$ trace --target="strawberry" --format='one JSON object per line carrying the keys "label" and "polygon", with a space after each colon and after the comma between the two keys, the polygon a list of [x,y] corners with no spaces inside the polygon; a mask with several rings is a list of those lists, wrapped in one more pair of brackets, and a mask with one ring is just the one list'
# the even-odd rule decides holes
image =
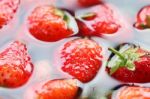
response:
{"label": "strawberry", "polygon": [[78,0],[79,5],[83,6],[84,7],[92,6],[98,4],[102,3],[101,2],[100,0]]}
{"label": "strawberry", "polygon": [[18,41],[13,42],[9,47],[8,47],[0,53],[0,86],[2,87],[11,88],[15,88],[21,86],[26,83],[31,75],[33,70],[33,66],[30,59],[29,55],[27,54],[27,50],[26,46],[22,43]]}
{"label": "strawberry", "polygon": [[117,93],[112,99],[150,99],[150,88],[141,87],[135,86],[125,86],[121,88],[120,88]]}
{"label": "strawberry", "polygon": [[114,53],[114,56],[110,59],[108,63],[107,70],[112,77],[120,81],[126,82],[139,83],[143,83],[150,82],[150,52],[132,44],[123,44],[119,49],[119,51],[116,50],[112,48],[110,48],[108,49]]}
{"label": "strawberry", "polygon": [[134,25],[136,28],[141,29],[145,29],[150,28],[150,5],[144,7],[138,12],[136,22]]}
{"label": "strawberry", "polygon": [[[73,79],[59,79],[55,80],[50,80],[45,83],[45,82],[41,84],[39,84],[33,87],[36,87],[31,90],[33,92],[28,93],[27,99],[77,99],[79,94],[80,94],[80,89],[77,84],[77,80]],[[31,96],[30,94],[32,93],[35,94]]]}
{"label": "strawberry", "polygon": [[16,12],[17,9],[20,2],[20,0],[0,0],[0,28],[1,28],[9,22],[13,17]]}
{"label": "strawberry", "polygon": [[76,78],[82,82],[86,83],[87,82],[91,81],[96,75],[100,68],[102,64],[102,60],[101,62],[102,57],[101,53],[102,49],[97,43],[91,40],[87,39],[77,39],[70,41],[65,44],[64,45],[61,51],[61,55],[62,63],[61,69],[65,72],[71,75]]}
{"label": "strawberry", "polygon": [[[42,41],[51,42],[57,41],[66,37],[68,37],[74,34],[74,31],[70,25],[70,24],[72,20],[67,12],[61,10],[52,6],[46,5],[42,5],[44,6],[39,6],[34,9],[29,17],[28,16],[29,30],[30,34],[34,36],[37,39]],[[72,24],[76,24],[75,22]]]}
{"label": "strawberry", "polygon": [[114,16],[116,16],[114,12],[111,8],[106,5],[102,4],[104,5],[99,5],[91,7],[85,10],[81,10],[82,13],[79,13],[79,16],[77,11],[76,13],[76,16],[78,20],[79,29],[81,34],[81,35],[86,36],[101,36],[103,34],[111,34],[115,33],[119,30],[120,26],[120,25],[117,18]]}

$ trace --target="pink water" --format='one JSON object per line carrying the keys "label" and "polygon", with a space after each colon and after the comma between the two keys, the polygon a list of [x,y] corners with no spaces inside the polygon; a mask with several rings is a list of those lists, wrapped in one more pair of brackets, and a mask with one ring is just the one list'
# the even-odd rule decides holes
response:
{"label": "pink water", "polygon": [[[39,82],[41,82],[50,79],[54,79],[70,77],[69,75],[62,73],[59,69],[55,68],[61,64],[59,63],[57,55],[58,55],[60,46],[61,46],[68,41],[75,39],[77,37],[68,38],[55,42],[51,43],[47,43],[39,41],[33,38],[28,32],[27,21],[27,17],[36,6],[46,4],[50,4],[65,8],[74,10],[78,10],[77,7],[78,6],[75,2],[75,0],[67,0],[65,1],[69,1],[67,3],[63,3],[64,0],[22,0],[18,10],[16,14],[13,19],[10,23],[0,30],[0,49],[2,50],[4,45],[14,40],[18,40],[18,39],[25,42],[28,48],[28,50],[32,58],[33,63],[35,67],[33,74],[28,83],[21,87],[14,89],[12,89],[0,88],[0,98],[5,99],[24,99],[26,91],[31,86]],[[150,50],[150,46],[148,46],[150,43],[150,31],[149,29],[145,30],[138,30],[133,27],[136,18],[135,18],[138,11],[144,6],[149,4],[150,6],[150,1],[148,0],[104,0],[107,4],[113,8],[118,14],[122,24],[123,25],[121,29],[114,35],[106,35],[102,37],[104,38],[97,37],[93,37],[91,38],[100,44],[103,48],[103,52],[102,52],[104,57],[103,61],[103,65],[102,67],[95,78],[90,82],[85,84],[83,84],[79,82],[83,88],[82,98],[88,96],[93,90],[98,94],[96,94],[94,99],[98,99],[106,93],[112,88],[120,84],[122,84],[108,76],[105,70],[106,63],[110,53],[107,49],[109,48],[107,47],[112,47],[117,45],[123,42],[132,42],[136,44],[138,44]],[[146,83],[148,84],[139,84],[141,85],[150,87],[150,83]],[[76,13],[77,14],[83,14],[81,13],[85,10],[81,10]],[[56,1],[56,3],[53,2]]]}

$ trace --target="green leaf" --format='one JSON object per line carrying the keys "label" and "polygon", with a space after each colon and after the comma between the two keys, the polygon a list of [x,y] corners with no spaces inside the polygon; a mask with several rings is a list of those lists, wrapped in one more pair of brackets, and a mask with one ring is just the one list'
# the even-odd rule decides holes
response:
{"label": "green leaf", "polygon": [[133,70],[135,70],[135,66],[134,62],[138,60],[140,56],[141,55],[137,53],[137,49],[138,51],[139,47],[134,48],[132,47],[130,48],[123,53],[124,56],[126,57],[127,61],[125,65],[125,67],[129,70],[135,71]]}
{"label": "green leaf", "polygon": [[94,17],[96,16],[96,13],[90,12],[91,13],[87,13],[80,17],[83,19]]}
{"label": "green leaf", "polygon": [[146,17],[146,23],[148,28],[150,28],[150,16],[148,14]]}
{"label": "green leaf", "polygon": [[55,15],[57,15],[63,18],[64,16],[64,11],[63,11],[59,9],[55,9],[55,13],[54,11]]}
{"label": "green leaf", "polygon": [[148,28],[147,25],[143,24],[141,24],[138,26],[142,29],[144,29]]}
{"label": "green leaf", "polygon": [[68,23],[69,22],[69,18],[65,13],[63,19],[64,20]]}
{"label": "green leaf", "polygon": [[120,61],[116,62],[117,63],[113,66],[112,67],[110,70],[110,75],[111,75],[117,71],[120,67],[121,66],[119,65],[124,63],[122,61],[118,62]]}
{"label": "green leaf", "polygon": [[119,68],[119,65],[115,65],[117,66],[113,66],[110,70],[110,75],[111,75],[116,72]]}
{"label": "green leaf", "polygon": [[150,16],[148,15],[147,14],[145,21],[147,22],[145,23],[141,23],[139,26],[140,28],[145,29],[150,28]]}
{"label": "green leaf", "polygon": [[65,12],[59,9],[55,9],[55,14],[61,17],[62,17],[62,18],[67,24],[69,29],[69,23],[70,19],[69,18]]}
{"label": "green leaf", "polygon": [[[136,67],[134,63],[136,61],[140,60],[140,58],[138,58],[144,54],[140,53],[137,53],[137,52],[139,48],[138,46],[136,47],[132,46],[126,50],[125,51],[121,53],[118,51],[112,48],[109,48],[110,52],[111,50],[116,56],[117,54],[117,58],[114,63],[112,67],[111,65],[110,73],[111,75],[116,72],[119,68],[124,67],[125,67],[129,70],[133,71],[137,68]],[[108,65],[109,67],[109,62]]]}
{"label": "green leaf", "polygon": [[133,61],[128,60],[126,64],[127,69],[133,71],[135,70],[135,65]]}

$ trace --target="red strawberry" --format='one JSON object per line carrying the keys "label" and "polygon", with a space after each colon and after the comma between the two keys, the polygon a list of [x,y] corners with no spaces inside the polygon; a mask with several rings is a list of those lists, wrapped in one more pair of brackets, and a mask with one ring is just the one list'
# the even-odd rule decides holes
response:
{"label": "red strawberry", "polygon": [[71,41],[70,41],[66,43],[61,51],[61,58],[63,62],[62,69],[65,72],[73,76],[83,82],[88,82],[92,80],[96,75],[100,68],[102,64],[101,57],[102,59],[102,57],[101,53],[102,49],[97,43],[91,40],[87,39],[76,39]]}
{"label": "red strawberry", "polygon": [[[71,23],[72,19],[70,19],[70,17],[66,12],[56,8],[52,6],[44,5],[43,6],[39,6],[34,9],[31,14],[28,18],[29,26],[29,31],[31,34],[32,35],[39,40],[49,42],[57,41],[66,37],[70,37],[69,36],[73,35],[74,31],[70,25],[70,21]],[[72,24],[76,24],[75,22]]]}
{"label": "red strawberry", "polygon": [[137,22],[133,25],[137,28],[140,29],[145,29],[150,28],[150,5],[144,7],[138,12],[137,16],[137,20],[136,18]]}
{"label": "red strawberry", "polygon": [[150,52],[147,51],[137,46],[129,44],[124,44],[126,45],[121,46],[118,52],[117,50],[116,50],[112,48],[108,49],[111,51],[116,55],[112,57],[108,63],[108,71],[112,77],[113,77],[118,80],[125,82],[139,83],[143,83],[150,82]]}
{"label": "red strawberry", "polygon": [[106,5],[96,5],[98,6],[94,6],[85,10],[86,11],[82,10],[80,11],[84,11],[81,14],[77,15],[78,12],[76,12],[76,16],[78,20],[78,23],[81,35],[86,36],[101,36],[103,34],[112,34],[116,32],[117,32],[120,27],[120,25],[117,18],[114,16],[116,16],[114,12],[111,8]]}
{"label": "red strawberry", "polygon": [[126,87],[121,87],[123,88],[119,89],[115,96],[110,99],[150,99],[150,88],[139,87],[133,86],[124,86]]}
{"label": "red strawberry", "polygon": [[[77,98],[80,93],[79,94],[80,90],[80,89],[77,84],[77,80],[73,79],[60,79],[58,80],[51,80],[45,83],[39,84],[33,87],[33,88],[29,93],[28,91],[26,99],[77,99]],[[33,93],[35,95],[29,95]]]}
{"label": "red strawberry", "polygon": [[17,9],[20,2],[20,0],[0,0],[0,28],[1,28],[9,22],[13,17]]}
{"label": "red strawberry", "polygon": [[29,55],[27,54],[27,50],[26,46],[22,43],[18,41],[13,42],[8,48],[7,48],[0,53],[0,85],[1,87],[14,88],[18,87],[26,83],[31,75],[33,70],[33,66],[30,59]]}
{"label": "red strawberry", "polygon": [[79,5],[83,6],[84,7],[91,6],[102,3],[99,1],[101,0],[78,0]]}

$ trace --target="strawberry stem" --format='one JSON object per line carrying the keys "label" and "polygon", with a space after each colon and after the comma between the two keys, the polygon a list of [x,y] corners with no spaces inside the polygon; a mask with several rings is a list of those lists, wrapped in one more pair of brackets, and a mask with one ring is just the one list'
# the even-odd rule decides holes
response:
{"label": "strawberry stem", "polygon": [[121,53],[113,48],[108,48],[108,50],[109,50],[113,53],[120,57],[120,58],[126,62],[127,60]]}

